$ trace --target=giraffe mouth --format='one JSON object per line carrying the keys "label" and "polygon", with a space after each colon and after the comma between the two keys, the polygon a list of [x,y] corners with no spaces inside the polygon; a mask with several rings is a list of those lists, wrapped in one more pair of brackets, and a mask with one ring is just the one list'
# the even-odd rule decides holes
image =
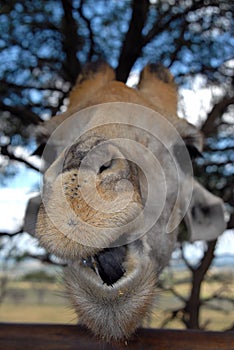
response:
{"label": "giraffe mouth", "polygon": [[103,283],[109,286],[113,286],[119,279],[123,277],[126,271],[124,264],[126,260],[127,252],[127,245],[118,247],[111,248],[107,248],[102,250],[98,253],[85,259],[82,259],[82,265],[90,268],[102,279]]}
{"label": "giraffe mouth", "polygon": [[[141,318],[137,317],[140,311],[142,316],[146,316],[149,312],[155,296],[155,288],[157,281],[155,274],[154,265],[148,255],[143,254],[142,250],[134,245],[130,244],[126,246],[104,249],[91,256],[81,260],[71,262],[70,266],[66,268],[64,276],[67,294],[79,317],[79,322],[85,325],[99,336],[105,337],[105,332],[111,338],[114,333],[119,335],[114,335],[115,339],[119,339],[126,335],[125,331],[127,325],[132,333],[141,323]],[[99,329],[97,333],[97,325]]]}

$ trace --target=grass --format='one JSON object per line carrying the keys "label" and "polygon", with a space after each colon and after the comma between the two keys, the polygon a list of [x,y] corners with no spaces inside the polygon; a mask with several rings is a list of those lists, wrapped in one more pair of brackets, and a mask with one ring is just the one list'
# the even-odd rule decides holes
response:
{"label": "grass", "polygon": [[77,319],[73,312],[64,306],[62,305],[29,305],[25,305],[21,304],[17,305],[4,303],[0,308],[0,322],[20,322],[29,323],[51,323],[72,324],[77,324]]}
{"label": "grass", "polygon": [[9,283],[7,294],[1,306],[0,304],[0,322],[28,322],[51,323],[56,323],[73,324],[77,323],[77,318],[74,312],[70,307],[66,299],[61,291],[63,289],[58,284],[45,282],[40,283],[34,282],[14,281]]}

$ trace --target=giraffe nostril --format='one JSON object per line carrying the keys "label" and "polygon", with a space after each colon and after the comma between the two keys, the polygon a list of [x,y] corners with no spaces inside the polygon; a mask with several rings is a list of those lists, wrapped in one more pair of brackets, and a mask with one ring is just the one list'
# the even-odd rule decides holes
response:
{"label": "giraffe nostril", "polygon": [[127,246],[122,246],[118,247],[112,248],[107,248],[103,250],[94,256],[86,258],[82,261],[84,265],[90,267],[100,276],[104,283],[108,285],[112,285],[120,279],[125,273],[125,269],[123,265],[126,257],[127,250]]}
{"label": "giraffe nostril", "polygon": [[105,284],[110,285],[114,284],[116,282],[122,277],[125,272],[125,270],[123,266],[126,256],[126,246],[119,246],[121,247],[109,248],[105,249],[93,257],[96,263],[96,267],[100,276]]}
{"label": "giraffe nostril", "polygon": [[113,162],[112,160],[111,160],[107,162],[101,166],[98,173],[100,174],[104,172],[106,170],[110,168]]}

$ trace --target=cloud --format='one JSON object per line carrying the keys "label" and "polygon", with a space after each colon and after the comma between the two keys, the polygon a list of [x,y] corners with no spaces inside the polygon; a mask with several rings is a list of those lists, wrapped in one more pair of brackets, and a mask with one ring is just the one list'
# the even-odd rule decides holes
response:
{"label": "cloud", "polygon": [[0,211],[1,215],[0,224],[0,230],[3,231],[12,232],[18,229],[22,224],[27,202],[28,200],[33,194],[29,192],[28,188],[21,188],[17,189],[13,188],[0,188]]}

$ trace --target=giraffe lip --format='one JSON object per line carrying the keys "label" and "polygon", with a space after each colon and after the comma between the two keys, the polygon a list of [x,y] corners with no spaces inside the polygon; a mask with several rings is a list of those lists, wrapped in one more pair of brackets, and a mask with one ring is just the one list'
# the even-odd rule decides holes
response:
{"label": "giraffe lip", "polygon": [[89,267],[102,279],[103,283],[109,286],[114,284],[123,276],[125,272],[124,263],[126,258],[127,250],[127,246],[119,246],[121,247],[108,248],[104,249],[93,256],[87,258],[82,260],[83,265]]}

